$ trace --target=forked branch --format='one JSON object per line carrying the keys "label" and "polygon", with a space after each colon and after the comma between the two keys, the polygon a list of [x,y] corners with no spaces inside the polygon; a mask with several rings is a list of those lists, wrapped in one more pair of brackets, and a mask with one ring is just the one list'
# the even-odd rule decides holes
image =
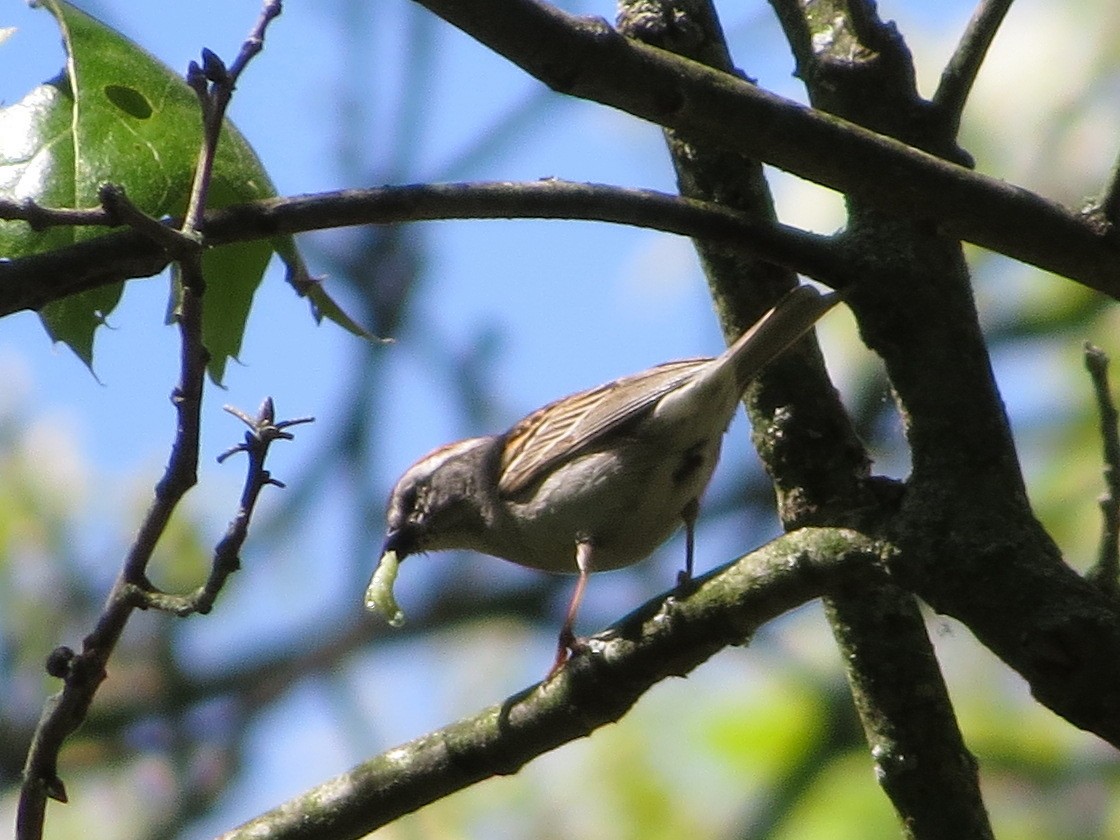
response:
{"label": "forked branch", "polygon": [[[97,690],[106,675],[106,666],[134,609],[150,606],[147,568],[156,545],[180,499],[196,481],[200,431],[200,416],[207,357],[202,341],[202,302],[201,243],[198,234],[219,132],[207,128],[192,192],[197,197],[178,232],[139,212],[121,190],[103,189],[102,199],[105,212],[125,222],[144,238],[150,238],[179,265],[182,292],[176,313],[181,343],[179,381],[171,396],[177,412],[177,429],[168,464],[93,631],[84,638],[81,652],[59,647],[48,659],[48,672],[64,681],[62,690],[47,700],[28,750],[17,811],[16,840],[41,840],[48,797],[65,803],[66,790],[58,772],[58,754],[69,735],[84,721]],[[199,92],[205,123],[216,115],[219,124],[237,75],[229,72]],[[269,2],[250,40],[259,38],[268,22],[279,13],[279,2]]]}

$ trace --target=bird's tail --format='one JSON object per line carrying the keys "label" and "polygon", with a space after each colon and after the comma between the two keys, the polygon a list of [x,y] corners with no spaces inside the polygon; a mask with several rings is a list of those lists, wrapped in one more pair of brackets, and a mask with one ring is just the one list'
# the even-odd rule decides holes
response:
{"label": "bird's tail", "polygon": [[734,342],[723,354],[725,359],[732,362],[740,388],[744,388],[766,365],[799,339],[827,312],[841,300],[841,295],[836,293],[821,294],[811,286],[799,285],[790,291]]}

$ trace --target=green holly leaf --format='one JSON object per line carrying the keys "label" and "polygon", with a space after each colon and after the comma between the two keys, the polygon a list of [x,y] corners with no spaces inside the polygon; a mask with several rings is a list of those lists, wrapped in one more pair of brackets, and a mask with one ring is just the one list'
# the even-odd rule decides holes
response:
{"label": "green holly leaf", "polygon": [[[61,0],[43,0],[61,29],[68,60],[63,74],[31,91],[22,101],[0,111],[0,196],[16,200],[29,199],[50,207],[96,207],[99,187],[108,181],[123,186],[132,202],[152,217],[177,216],[185,211],[201,140],[201,117],[196,95],[179,76],[122,35]],[[275,240],[233,244],[207,250],[202,260],[208,288],[204,298],[203,339],[211,355],[210,376],[220,383],[228,359],[238,354],[253,296],[274,249],[282,252],[291,274],[304,272],[292,239],[284,236]],[[274,196],[275,188],[249,143],[227,120],[217,151],[209,197],[210,208]],[[68,344],[87,365],[92,365],[94,334],[119,301],[123,285],[116,283],[45,305],[40,315],[51,337]],[[50,250],[103,234],[96,228],[54,228],[36,232],[23,222],[0,222],[0,255],[10,259]]]}

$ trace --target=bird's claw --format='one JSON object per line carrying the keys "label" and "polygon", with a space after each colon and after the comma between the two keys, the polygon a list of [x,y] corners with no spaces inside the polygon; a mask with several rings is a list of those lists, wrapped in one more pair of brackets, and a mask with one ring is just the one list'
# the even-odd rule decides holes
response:
{"label": "bird's claw", "polygon": [[556,658],[546,677],[547,682],[559,673],[571,658],[589,650],[589,645],[586,639],[577,636],[568,628],[564,628],[559,637],[558,642]]}

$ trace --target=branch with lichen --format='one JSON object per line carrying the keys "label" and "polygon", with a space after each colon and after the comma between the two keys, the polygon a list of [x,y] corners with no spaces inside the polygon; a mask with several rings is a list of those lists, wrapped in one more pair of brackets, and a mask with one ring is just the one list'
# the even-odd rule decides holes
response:
{"label": "branch with lichen", "polygon": [[784,536],[735,561],[696,579],[696,587],[685,595],[675,591],[653,599],[604,632],[587,639],[588,646],[551,680],[532,686],[479,713],[394,748],[363,763],[223,835],[222,840],[245,840],[249,838],[337,840],[361,837],[403,815],[486,778],[516,773],[531,759],[620,719],[647,690],[667,677],[684,676],[726,646],[746,644],[761,625],[831,589],[852,572],[881,564],[885,547],[852,530],[808,528]]}

